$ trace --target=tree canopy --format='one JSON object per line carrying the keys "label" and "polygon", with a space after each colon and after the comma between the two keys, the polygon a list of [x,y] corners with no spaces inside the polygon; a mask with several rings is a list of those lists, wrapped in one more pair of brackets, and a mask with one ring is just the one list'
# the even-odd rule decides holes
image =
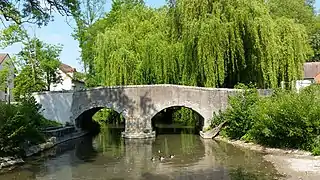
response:
{"label": "tree canopy", "polygon": [[302,76],[302,66],[311,51],[308,33],[305,25],[301,24],[293,18],[280,15],[272,11],[270,5],[259,0],[222,0],[212,1],[200,0],[196,1],[190,0],[184,0],[168,1],[167,5],[157,9],[150,8],[143,3],[130,0],[125,1],[115,1],[111,11],[103,18],[98,20],[87,28],[86,35],[90,37],[86,42],[89,46],[82,46],[82,62],[89,67],[91,85],[151,84],[160,83],[167,83],[215,87],[232,87],[239,82],[246,83],[252,82],[263,88],[276,87],[283,81],[292,81]]}
{"label": "tree canopy", "polygon": [[71,15],[77,11],[78,11],[79,5],[78,0],[42,0],[44,1],[38,0],[15,0],[9,1],[5,0],[0,2],[0,18],[2,22],[7,21],[13,22],[19,25],[25,23],[32,23],[36,24],[40,26],[45,25],[52,19],[52,11],[56,11],[62,15]]}
{"label": "tree canopy", "polygon": [[33,92],[41,91],[46,90],[50,90],[50,85],[53,83],[58,83],[62,80],[58,72],[58,68],[61,63],[59,59],[60,54],[61,50],[61,46],[50,45],[43,42],[36,38],[33,38],[28,41],[24,42],[24,48],[18,53],[20,67],[20,71],[18,75],[15,79],[15,83],[14,94],[16,99],[19,100],[20,97],[24,97],[28,95]]}
{"label": "tree canopy", "polygon": [[72,16],[77,17],[79,14],[79,0],[9,0],[11,1],[5,0],[0,2],[0,22],[1,26],[0,33],[0,46],[5,47],[9,46],[17,42],[25,40],[27,33],[23,25],[28,24],[35,24],[39,27],[46,25],[53,19],[53,12],[57,12],[62,15],[68,16]]}

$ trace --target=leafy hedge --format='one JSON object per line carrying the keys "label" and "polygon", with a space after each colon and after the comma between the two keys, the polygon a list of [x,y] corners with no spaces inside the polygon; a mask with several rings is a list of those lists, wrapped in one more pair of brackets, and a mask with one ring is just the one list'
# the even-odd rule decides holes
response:
{"label": "leafy hedge", "polygon": [[229,97],[229,107],[226,111],[214,116],[213,125],[215,125],[225,120],[228,120],[228,124],[221,133],[233,139],[240,139],[253,142],[271,147],[290,148],[302,149],[310,151],[315,155],[320,155],[320,85],[313,85],[304,89],[299,93],[290,91],[278,90],[270,97],[260,97],[257,90],[251,87],[242,86],[243,92]]}
{"label": "leafy hedge", "polygon": [[41,105],[37,104],[34,98],[27,98],[22,100],[19,104],[14,105],[10,105],[5,103],[0,103],[0,156],[9,156],[16,155],[23,156],[25,147],[39,143],[44,142],[45,139],[43,134],[41,133],[41,129],[42,129],[49,125],[54,125],[58,124],[53,122],[45,119],[39,112]]}

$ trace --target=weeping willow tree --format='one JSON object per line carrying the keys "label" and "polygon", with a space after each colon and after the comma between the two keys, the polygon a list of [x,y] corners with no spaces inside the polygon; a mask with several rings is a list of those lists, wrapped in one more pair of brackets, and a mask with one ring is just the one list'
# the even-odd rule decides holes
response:
{"label": "weeping willow tree", "polygon": [[[127,2],[118,4],[116,10],[111,11],[102,22],[106,23],[105,28],[96,33],[92,48],[93,54],[92,63],[95,74],[92,78],[99,85],[160,84],[164,83],[211,87],[232,87],[239,83],[254,83],[260,88],[274,88],[280,86],[281,81],[289,82],[302,77],[302,68],[310,49],[307,40],[306,28],[302,24],[298,24],[292,19],[271,15],[268,5],[261,0],[217,0],[213,1],[203,0],[169,0],[167,5],[155,10],[141,3],[132,4]],[[187,110],[183,110],[186,114],[190,114]]]}
{"label": "weeping willow tree", "polygon": [[292,19],[272,17],[266,4],[259,0],[219,0],[215,1],[199,0],[179,0],[169,2],[167,6],[157,9],[153,9],[141,4],[128,7],[124,4],[118,8],[119,13],[116,22],[97,34],[94,46],[94,69],[97,73],[95,77],[100,84],[105,85],[148,84],[166,83],[214,87],[232,87],[238,83],[256,83],[258,87],[266,88],[279,86],[281,81],[291,81],[300,78],[302,74],[302,65],[305,60],[310,48],[307,42],[307,37],[304,25],[296,24]]}
{"label": "weeping willow tree", "polygon": [[101,84],[106,85],[143,84],[168,83],[175,83],[179,82],[179,74],[176,72],[180,70],[179,63],[183,61],[182,56],[183,48],[182,44],[171,42],[168,41],[167,25],[166,10],[160,10],[156,11],[142,5],[138,5],[129,9],[123,7],[123,11],[117,20],[119,22],[113,25],[115,26],[108,27],[102,32],[97,35],[94,53],[94,63],[95,71],[98,72],[96,77]]}

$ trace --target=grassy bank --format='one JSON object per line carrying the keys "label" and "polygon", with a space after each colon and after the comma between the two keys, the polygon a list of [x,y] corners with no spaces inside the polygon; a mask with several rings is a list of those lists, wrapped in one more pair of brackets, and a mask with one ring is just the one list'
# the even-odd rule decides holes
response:
{"label": "grassy bank", "polygon": [[239,140],[238,139],[263,145],[268,147],[283,148],[292,148],[310,151],[315,155],[320,155],[320,138],[319,134],[320,130],[320,85],[314,85],[304,89],[299,93],[282,90],[276,90],[274,94],[270,97],[263,97],[259,96],[257,91],[254,87],[240,86],[244,91],[234,96],[229,97],[229,106],[227,110],[219,114],[214,116],[213,121],[214,126],[228,119],[228,125],[222,129],[221,134],[231,139]]}
{"label": "grassy bank", "polygon": [[50,126],[58,126],[59,124],[53,121],[50,121],[44,118],[39,112],[41,106],[37,104],[34,98],[26,98],[19,103],[14,105],[4,103],[0,103],[0,157],[9,156],[15,156],[13,155],[23,156],[25,147],[45,142],[45,138],[41,131],[43,129]]}

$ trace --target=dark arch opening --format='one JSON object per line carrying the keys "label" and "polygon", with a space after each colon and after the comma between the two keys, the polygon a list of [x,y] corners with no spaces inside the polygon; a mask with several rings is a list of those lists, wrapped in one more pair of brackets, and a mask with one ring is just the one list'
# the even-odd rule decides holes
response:
{"label": "dark arch opening", "polygon": [[121,132],[125,127],[125,120],[123,116],[123,115],[112,109],[103,107],[97,107],[84,111],[75,121],[75,123],[76,127],[94,134],[96,135],[100,132],[102,127],[108,127],[108,129],[116,129]]}
{"label": "dark arch opening", "polygon": [[151,121],[152,121],[152,127],[155,132],[156,130],[156,134],[182,134],[180,133],[189,134],[199,134],[199,131],[201,131],[204,125],[204,119],[199,113],[192,109],[187,107],[181,106],[171,106],[173,107],[169,107],[162,110],[153,117]]}

